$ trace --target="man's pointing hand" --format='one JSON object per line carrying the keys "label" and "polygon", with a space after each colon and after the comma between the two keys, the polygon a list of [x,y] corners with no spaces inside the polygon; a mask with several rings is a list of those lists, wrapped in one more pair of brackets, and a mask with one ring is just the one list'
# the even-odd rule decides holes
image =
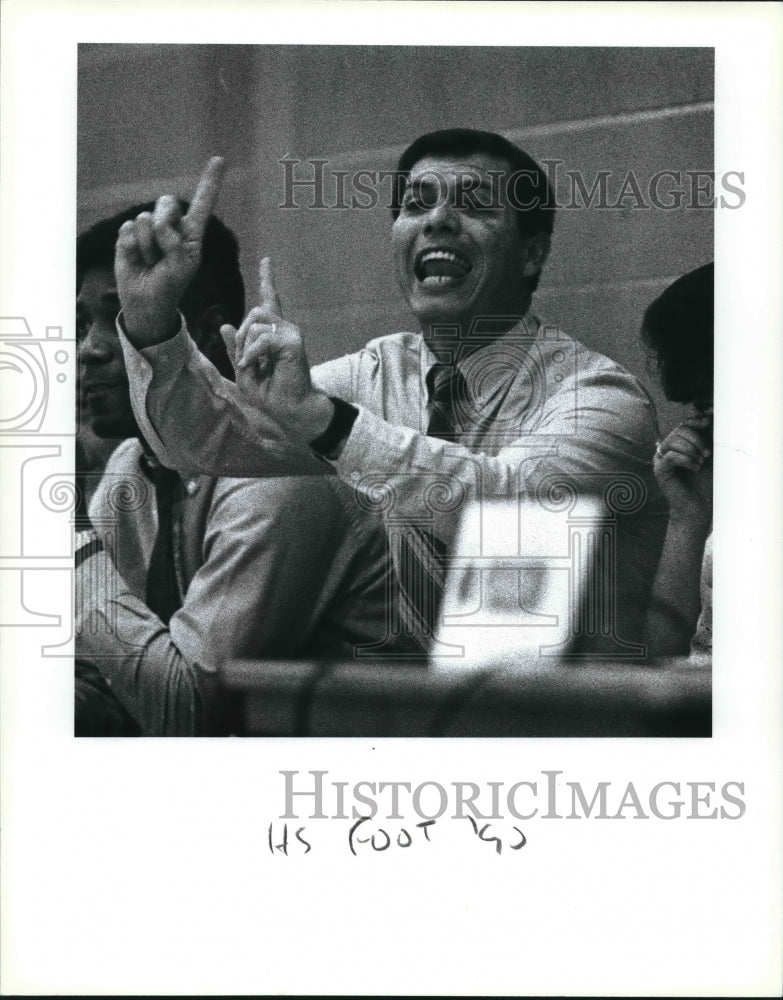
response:
{"label": "man's pointing hand", "polygon": [[216,204],[225,171],[225,161],[220,157],[212,157],[205,168],[187,212],[183,214],[179,200],[171,195],[159,197],[153,213],[143,212],[134,220],[125,222],[119,230],[115,254],[115,274],[125,329],[129,339],[136,347],[141,348],[163,341],[174,335],[178,330],[177,311],[185,291],[198,270],[204,234],[208,220]]}
{"label": "man's pointing hand", "polygon": [[310,378],[310,370],[301,333],[296,325],[284,319],[274,281],[271,260],[263,257],[259,269],[259,305],[251,309],[238,330],[227,324],[220,329],[237,373],[237,384],[245,399],[280,427],[282,435],[292,441],[305,444],[320,435],[328,425],[333,412],[333,405],[326,395],[315,389]]}

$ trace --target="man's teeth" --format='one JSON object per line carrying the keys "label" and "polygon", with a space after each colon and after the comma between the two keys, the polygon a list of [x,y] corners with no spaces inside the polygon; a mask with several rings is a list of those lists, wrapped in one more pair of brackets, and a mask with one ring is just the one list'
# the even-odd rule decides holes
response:
{"label": "man's teeth", "polygon": [[471,269],[470,262],[461,255],[453,251],[441,250],[431,250],[422,255],[419,264],[419,277],[422,282],[434,284],[439,284],[464,277]]}
{"label": "man's teeth", "polygon": [[427,251],[422,257],[421,262],[423,265],[435,260],[446,261],[456,264],[466,272],[470,269],[470,263],[462,256],[452,251],[440,250]]}

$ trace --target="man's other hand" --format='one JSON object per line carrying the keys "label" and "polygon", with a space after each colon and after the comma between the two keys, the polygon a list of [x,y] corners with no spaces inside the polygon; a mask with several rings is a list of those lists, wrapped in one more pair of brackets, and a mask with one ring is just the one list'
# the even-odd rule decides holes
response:
{"label": "man's other hand", "polygon": [[259,269],[259,305],[250,311],[238,330],[226,324],[220,330],[237,373],[237,384],[245,399],[278,425],[286,438],[306,444],[318,437],[328,426],[334,410],[333,404],[326,395],[315,389],[310,378],[310,368],[299,327],[284,319],[274,281],[271,260],[263,257]]}
{"label": "man's other hand", "polygon": [[184,293],[199,267],[203,237],[207,222],[217,201],[225,169],[225,161],[219,157],[212,157],[203,172],[187,213],[183,215],[178,199],[168,194],[158,199],[153,213],[143,212],[134,220],[125,222],[119,230],[115,255],[115,274],[125,330],[129,339],[136,347],[143,348],[170,338],[178,329],[177,311]]}

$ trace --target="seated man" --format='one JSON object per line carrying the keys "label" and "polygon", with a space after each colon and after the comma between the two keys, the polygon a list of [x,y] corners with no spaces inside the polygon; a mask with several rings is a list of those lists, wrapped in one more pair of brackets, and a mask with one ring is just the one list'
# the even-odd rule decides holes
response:
{"label": "seated man", "polygon": [[[99,223],[77,238],[77,332],[83,390],[93,431],[106,438],[126,438],[112,455],[89,507],[89,521],[76,538],[77,691],[76,735],[150,735],[220,733],[231,730],[230,704],[218,685],[219,664],[241,658],[353,658],[357,648],[386,640],[388,589],[393,583],[381,522],[357,508],[353,494],[335,478],[240,479],[177,476],[157,461],[141,436],[131,408],[128,381],[115,323],[119,306],[113,268],[114,246],[121,223],[145,210],[141,205]],[[221,222],[212,216],[206,224],[201,261],[181,303],[195,344],[227,378],[233,372],[218,330],[224,322],[240,322],[245,301],[235,238]]]}
{"label": "seated man", "polygon": [[[166,195],[157,202],[154,217],[126,223],[118,239],[116,269],[122,312],[120,326],[136,414],[159,458],[182,469],[237,475],[263,475],[270,462],[288,461],[288,471],[311,469],[317,456],[329,461],[337,475],[371,500],[383,486],[396,519],[426,524],[428,536],[417,548],[435,564],[452,543],[463,505],[471,499],[563,496],[562,488],[599,494],[607,502],[616,534],[616,550],[606,551],[592,619],[583,630],[587,650],[640,659],[645,610],[665,530],[665,512],[650,462],[657,434],[653,403],[637,378],[534,315],[530,301],[549,251],[555,203],[544,172],[528,155],[498,134],[457,129],[420,136],[402,155],[398,169],[401,193],[393,205],[392,247],[399,283],[421,330],[376,338],[359,353],[322,364],[310,372],[300,330],[282,317],[268,260],[262,261],[261,301],[237,330],[230,324],[223,331],[235,351],[240,373],[237,386],[229,384],[194,351],[176,314],[179,298],[196,262],[203,221],[217,199],[223,168],[219,157],[209,163],[187,215]],[[410,592],[404,566],[417,568],[418,560],[396,554],[403,585]],[[182,420],[193,409],[202,422],[198,427]]]}

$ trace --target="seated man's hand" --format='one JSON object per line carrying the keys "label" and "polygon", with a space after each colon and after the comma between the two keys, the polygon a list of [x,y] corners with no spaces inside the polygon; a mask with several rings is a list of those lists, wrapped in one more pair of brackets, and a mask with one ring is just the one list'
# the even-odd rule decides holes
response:
{"label": "seated man's hand", "polygon": [[184,293],[199,267],[203,237],[207,222],[217,200],[225,167],[224,159],[213,156],[205,168],[187,213],[183,215],[178,199],[168,194],[158,199],[153,213],[143,212],[134,220],[125,222],[119,230],[115,254],[115,274],[125,330],[130,341],[139,349],[171,338],[178,330],[177,310]]}
{"label": "seated man's hand", "polygon": [[707,534],[711,527],[712,515],[712,413],[695,416],[681,423],[659,443],[654,458],[654,472],[659,485],[669,505],[671,519],[691,525],[693,529]]}
{"label": "seated man's hand", "polygon": [[283,436],[299,443],[308,443],[319,436],[329,424],[333,411],[333,404],[325,394],[315,389],[310,378],[310,368],[300,330],[296,325],[283,319],[269,258],[263,258],[259,270],[259,305],[250,311],[238,330],[224,324],[221,331],[237,374],[237,384],[245,399],[279,427]]}

